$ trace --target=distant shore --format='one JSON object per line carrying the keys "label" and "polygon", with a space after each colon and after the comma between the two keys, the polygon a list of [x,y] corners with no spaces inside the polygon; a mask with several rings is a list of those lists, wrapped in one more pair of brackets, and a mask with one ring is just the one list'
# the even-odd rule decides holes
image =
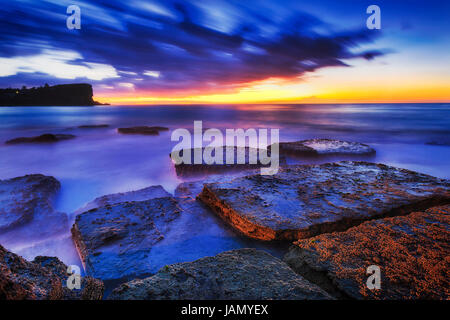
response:
{"label": "distant shore", "polygon": [[12,88],[0,89],[0,106],[84,106],[107,105],[93,100],[93,90],[90,84],[81,83],[79,84],[70,84],[50,86],[47,83],[45,86],[41,87],[26,88],[25,86],[20,89],[18,88]]}

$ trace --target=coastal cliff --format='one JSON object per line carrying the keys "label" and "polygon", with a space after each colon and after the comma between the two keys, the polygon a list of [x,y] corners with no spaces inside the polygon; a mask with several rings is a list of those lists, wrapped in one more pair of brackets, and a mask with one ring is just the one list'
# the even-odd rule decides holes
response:
{"label": "coastal cliff", "polygon": [[81,84],[69,84],[39,87],[16,89],[12,88],[4,89],[0,89],[0,106],[92,106],[102,104],[93,100],[93,90],[90,84],[79,83]]}

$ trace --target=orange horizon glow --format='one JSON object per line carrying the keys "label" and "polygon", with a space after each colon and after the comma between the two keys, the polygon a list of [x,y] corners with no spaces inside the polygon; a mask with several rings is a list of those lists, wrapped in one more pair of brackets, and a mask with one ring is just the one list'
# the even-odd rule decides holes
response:
{"label": "orange horizon glow", "polygon": [[299,78],[289,79],[273,78],[237,85],[231,92],[230,89],[213,92],[189,92],[185,93],[181,91],[174,94],[167,93],[130,91],[126,92],[112,91],[108,94],[103,92],[95,96],[97,100],[115,105],[202,104],[331,104],[358,103],[445,103],[450,102],[450,80],[445,73],[439,71],[425,73],[408,67],[388,66],[382,63],[361,65],[356,68],[326,68]]}
{"label": "orange horizon glow", "polygon": [[243,87],[232,93],[217,93],[170,96],[166,94],[128,93],[123,94],[119,93],[110,96],[102,95],[96,95],[95,100],[113,105],[127,105],[192,104],[293,104],[297,103],[310,104],[332,104],[355,103],[445,103],[450,102],[450,85],[442,84],[434,84],[430,86],[410,87],[399,86],[379,87],[366,87],[355,84],[352,89],[342,87],[317,89],[309,84],[301,82],[297,84],[286,85],[274,83],[268,84],[260,84]]}
{"label": "orange horizon glow", "polygon": [[420,88],[401,90],[393,93],[388,90],[336,91],[325,92],[317,94],[302,96],[291,96],[277,93],[276,91],[253,92],[249,92],[244,89],[236,93],[232,93],[197,95],[191,95],[175,97],[171,97],[166,95],[147,95],[143,93],[135,95],[118,95],[109,97],[100,95],[95,96],[95,100],[113,105],[135,105],[184,104],[188,105],[193,104],[297,104],[334,104],[357,103],[445,103],[450,102],[450,87],[444,87],[442,88]]}
{"label": "orange horizon glow", "polygon": [[95,98],[96,101],[109,104],[113,106],[126,105],[135,106],[158,105],[229,105],[252,104],[256,105],[261,104],[339,104],[363,104],[392,103],[396,104],[413,103],[450,103],[450,98],[436,99],[428,99],[424,98],[418,99],[350,99],[327,99],[309,98],[286,100],[271,100],[249,101],[245,101],[201,100],[197,100],[196,97],[189,97],[186,99],[174,99],[160,97],[156,98],[136,101],[135,99],[129,98],[121,98],[117,99],[113,98]]}

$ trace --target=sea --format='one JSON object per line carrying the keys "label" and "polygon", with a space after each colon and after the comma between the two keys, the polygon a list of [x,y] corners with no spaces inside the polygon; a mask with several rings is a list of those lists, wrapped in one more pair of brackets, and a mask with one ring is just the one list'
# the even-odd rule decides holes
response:
{"label": "sea", "polygon": [[[203,128],[232,129],[279,129],[279,141],[295,141],[313,138],[327,138],[361,142],[369,145],[377,151],[371,161],[408,169],[443,178],[450,178],[450,103],[437,104],[387,104],[289,105],[259,104],[245,105],[181,105],[66,107],[0,107],[0,180],[36,173],[53,176],[61,182],[61,189],[55,201],[55,209],[68,215],[71,222],[76,218],[74,212],[88,202],[102,195],[135,190],[153,185],[162,185],[168,192],[173,193],[177,185],[189,178],[178,177],[169,154],[178,142],[170,140],[172,132],[179,128],[193,129],[194,121],[202,121]],[[42,239],[38,242],[24,240],[18,245],[2,245],[28,259],[32,259],[38,255],[57,256],[67,264],[81,264],[70,236],[69,228],[66,234],[57,238]],[[161,261],[155,261],[155,270],[166,264],[199,258],[203,255],[250,244],[240,241],[231,243],[196,241],[191,244],[189,255],[183,256],[183,251],[161,253]],[[11,138],[36,136],[44,133],[67,134],[76,135],[74,139],[48,144],[30,144],[8,145],[3,143]],[[157,136],[125,135],[117,133],[117,128],[141,125],[169,127],[169,131],[162,132]],[[331,160],[288,158],[288,164],[325,162]],[[79,125],[95,125],[108,124],[107,128],[79,129]],[[273,249],[264,244],[254,244],[269,251]],[[211,246],[210,250],[199,250],[195,246]],[[184,226],[191,229],[196,226]],[[190,230],[179,230],[185,233]]]}

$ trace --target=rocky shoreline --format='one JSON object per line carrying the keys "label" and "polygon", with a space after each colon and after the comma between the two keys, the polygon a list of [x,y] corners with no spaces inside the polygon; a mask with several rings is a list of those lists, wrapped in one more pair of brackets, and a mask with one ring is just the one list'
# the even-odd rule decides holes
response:
{"label": "rocky shoreline", "polygon": [[38,256],[31,262],[27,261],[21,257],[8,251],[0,245],[0,300],[99,300],[103,298],[104,286],[102,281],[88,276],[81,279],[81,288],[71,290],[67,287],[66,283],[69,276],[67,272],[68,267],[56,257],[48,257]]}
{"label": "rocky shoreline", "polygon": [[[448,300],[450,296],[450,284],[448,274],[450,246],[450,204],[431,208],[424,211],[414,212],[406,216],[400,216],[369,221],[340,233],[330,233],[295,242],[283,260],[297,272],[317,283],[321,283],[323,287],[337,296],[356,299],[387,299],[391,300],[408,299],[437,299]],[[382,277],[381,281],[383,290],[369,290],[365,284],[365,268],[371,265],[379,265],[382,271]]]}
{"label": "rocky shoreline", "polygon": [[278,174],[272,176],[252,175],[238,178],[228,181],[205,184],[198,198],[207,205],[219,216],[245,235],[262,240],[284,240],[293,241],[314,236],[323,233],[345,230],[366,220],[395,215],[404,215],[415,209],[420,209],[444,203],[450,198],[449,183],[440,179],[403,169],[365,162],[344,161],[335,163],[328,163],[321,165],[301,165],[281,167]]}
{"label": "rocky shoreline", "polygon": [[[116,283],[107,295],[108,299],[314,299],[449,299],[450,214],[450,181],[403,169],[364,161],[342,161],[317,165],[283,165],[277,174],[270,176],[259,175],[257,170],[242,168],[240,174],[210,177],[180,184],[173,196],[159,186],[97,198],[75,212],[76,218],[71,228],[72,238],[81,258],[86,274],[81,291],[73,292],[64,286],[68,267],[54,257],[36,257],[32,263],[0,246],[0,299],[104,299],[104,283]],[[67,226],[67,215],[54,211],[51,200],[61,186],[55,178],[41,175],[31,175],[7,180],[0,180],[0,243],[6,246],[9,232],[34,225],[42,235],[48,237],[47,231],[58,232],[56,225]],[[338,152],[374,153],[369,146],[323,139],[332,154]],[[366,285],[367,267],[376,264],[381,270],[381,290],[369,290]],[[268,253],[265,246],[279,243],[289,247],[287,254],[280,260]],[[294,148],[312,147],[311,141],[295,143]],[[177,252],[189,253],[185,261],[176,260]],[[327,154],[322,141],[316,140],[314,146]],[[209,248],[208,243],[214,243],[215,251]],[[44,226],[46,219],[54,222]]]}
{"label": "rocky shoreline", "polygon": [[280,299],[293,300],[314,300],[333,299],[330,295],[291,270],[285,263],[265,252],[253,249],[241,249],[221,253],[215,256],[203,258],[192,262],[173,264],[162,269],[154,276],[141,280],[136,280],[123,284],[114,290],[108,298],[114,300],[169,300],[178,299],[189,300],[194,299],[203,300],[207,299],[254,300]]}
{"label": "rocky shoreline", "polygon": [[281,155],[290,155],[308,157],[314,157],[335,155],[364,156],[370,156],[375,155],[376,151],[368,145],[356,142],[352,142],[332,139],[311,139],[292,142],[283,142],[279,143],[279,150]]}

